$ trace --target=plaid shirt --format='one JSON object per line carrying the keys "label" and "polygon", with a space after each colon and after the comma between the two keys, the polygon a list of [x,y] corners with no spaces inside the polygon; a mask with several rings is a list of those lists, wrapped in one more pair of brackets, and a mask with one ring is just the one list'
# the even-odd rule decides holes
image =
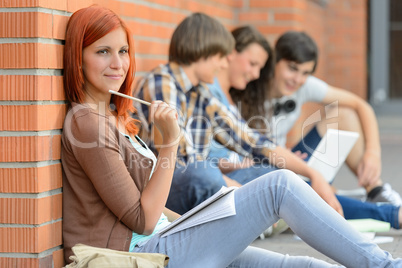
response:
{"label": "plaid shirt", "polygon": [[[274,143],[265,136],[256,131],[249,128],[244,120],[237,117],[232,113],[210,93],[206,85],[202,83],[197,86],[193,86],[183,70],[175,63],[170,63],[158,67],[142,79],[137,89],[137,97],[146,101],[151,102],[155,100],[161,100],[176,108],[179,115],[179,124],[182,130],[182,137],[180,141],[178,152],[178,159],[185,162],[189,162],[206,159],[209,153],[211,144],[211,139],[215,139],[222,144],[243,156],[262,159],[267,159],[270,155],[270,151],[275,147]],[[148,137],[142,137],[148,141],[150,147],[155,149],[151,139],[152,135],[152,125],[147,122],[149,111],[148,106],[139,103],[135,103],[140,118],[143,123],[143,130]]]}

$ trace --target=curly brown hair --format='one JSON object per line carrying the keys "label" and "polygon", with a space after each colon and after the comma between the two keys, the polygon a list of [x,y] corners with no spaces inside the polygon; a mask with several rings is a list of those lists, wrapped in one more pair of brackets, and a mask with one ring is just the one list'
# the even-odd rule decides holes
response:
{"label": "curly brown hair", "polygon": [[[229,92],[234,102],[238,107],[243,118],[247,120],[254,118],[260,118],[269,114],[268,110],[265,106],[265,102],[268,98],[268,94],[272,85],[275,63],[275,57],[272,48],[267,40],[258,30],[251,26],[243,26],[233,30],[232,34],[235,40],[235,47],[236,51],[241,52],[249,45],[255,43],[260,44],[268,54],[269,56],[268,60],[260,71],[260,77],[257,79],[248,83],[245,90],[236,90],[235,88],[231,88]],[[259,128],[259,119],[249,121],[251,127]]]}

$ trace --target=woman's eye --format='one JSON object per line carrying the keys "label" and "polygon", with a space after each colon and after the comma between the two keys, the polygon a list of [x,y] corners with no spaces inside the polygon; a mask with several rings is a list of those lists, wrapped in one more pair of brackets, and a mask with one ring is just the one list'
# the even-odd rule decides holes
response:
{"label": "woman's eye", "polygon": [[289,65],[289,69],[293,71],[297,71],[297,67],[295,66]]}
{"label": "woman's eye", "polygon": [[121,55],[122,54],[124,54],[128,53],[128,49],[124,49],[120,50]]}
{"label": "woman's eye", "polygon": [[101,50],[96,53],[100,54],[106,54],[107,52],[107,50]]}

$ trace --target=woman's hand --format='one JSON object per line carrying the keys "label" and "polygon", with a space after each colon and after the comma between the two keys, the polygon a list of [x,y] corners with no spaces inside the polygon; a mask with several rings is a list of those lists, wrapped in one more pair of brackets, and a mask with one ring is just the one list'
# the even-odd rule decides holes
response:
{"label": "woman's hand", "polygon": [[165,103],[161,101],[153,101],[150,109],[151,115],[151,120],[159,131],[162,137],[162,145],[167,146],[178,145],[180,136],[180,128],[178,124],[178,115],[176,110]]}
{"label": "woman's hand", "polygon": [[330,186],[321,175],[317,172],[313,175],[315,176],[310,177],[311,181],[311,185],[312,187],[318,195],[322,197],[325,202],[326,202],[333,208],[341,215],[344,216],[342,207],[337,199]]}
{"label": "woman's hand", "polygon": [[177,152],[177,148],[179,143],[180,133],[180,129],[178,123],[178,115],[175,109],[171,107],[167,104],[161,101],[155,101],[151,103],[150,112],[150,120],[156,128],[161,141],[158,154],[158,160],[155,167],[154,172],[142,193],[141,198],[141,205],[144,211],[145,219],[145,229],[144,234],[148,234],[152,233],[165,207],[168,196],[175,167]]}

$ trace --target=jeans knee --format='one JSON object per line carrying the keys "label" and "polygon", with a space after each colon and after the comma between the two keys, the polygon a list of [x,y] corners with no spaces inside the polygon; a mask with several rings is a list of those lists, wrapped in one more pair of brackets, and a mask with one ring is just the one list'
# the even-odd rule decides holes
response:
{"label": "jeans knee", "polygon": [[292,171],[285,169],[279,169],[281,170],[274,171],[269,173],[262,176],[266,181],[274,186],[284,186],[287,188],[301,183],[305,184],[305,182],[302,182],[301,178]]}
{"label": "jeans knee", "polygon": [[289,179],[291,180],[295,178],[299,178],[293,171],[285,169],[280,169],[266,174],[263,176],[271,176],[284,179],[286,180]]}

